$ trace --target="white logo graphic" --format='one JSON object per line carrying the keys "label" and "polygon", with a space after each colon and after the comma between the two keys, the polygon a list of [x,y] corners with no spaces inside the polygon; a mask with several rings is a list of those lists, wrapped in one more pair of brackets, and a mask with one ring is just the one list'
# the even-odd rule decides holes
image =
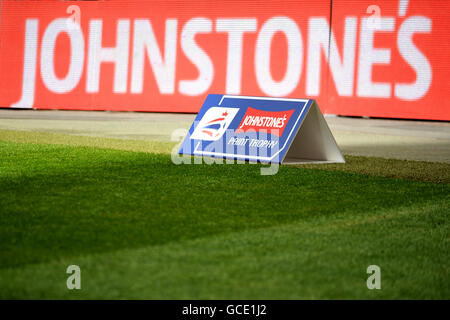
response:
{"label": "white logo graphic", "polygon": [[221,138],[227,129],[239,110],[239,108],[217,107],[210,107],[204,115],[198,124],[190,138],[193,139],[198,140],[215,141]]}

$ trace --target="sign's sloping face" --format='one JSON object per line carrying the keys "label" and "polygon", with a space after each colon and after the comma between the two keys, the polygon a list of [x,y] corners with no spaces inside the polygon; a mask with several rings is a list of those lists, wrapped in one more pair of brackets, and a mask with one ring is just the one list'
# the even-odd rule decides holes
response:
{"label": "sign's sloping face", "polygon": [[[209,94],[180,148],[179,153],[191,155],[270,163],[282,163],[290,149],[294,159],[299,155],[310,161],[335,161],[340,163],[343,159],[327,126],[320,111],[315,104],[315,100],[221,95]],[[309,138],[310,132],[306,133],[306,139],[295,139],[306,117],[312,118],[308,122],[313,130],[315,126],[320,134],[319,140],[324,138],[333,141],[326,143]],[[306,143],[310,140],[319,145],[315,147],[308,146],[305,150],[319,150],[319,156],[308,157],[308,155],[297,151],[304,147],[300,145],[292,149],[291,144],[297,140],[301,144]],[[331,147],[336,149],[339,156],[328,159],[328,155],[336,155],[336,152],[320,152],[321,149]],[[304,162],[302,160],[294,161],[290,159],[290,163]],[[316,116],[315,112],[319,112],[320,116]],[[309,114],[312,108],[314,113]]]}

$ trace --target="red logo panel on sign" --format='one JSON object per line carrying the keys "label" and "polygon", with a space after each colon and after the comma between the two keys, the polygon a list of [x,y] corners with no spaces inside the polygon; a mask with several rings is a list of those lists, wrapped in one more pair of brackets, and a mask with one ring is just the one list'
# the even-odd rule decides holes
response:
{"label": "red logo panel on sign", "polygon": [[262,131],[281,136],[294,110],[282,111],[277,112],[271,111],[265,111],[256,109],[249,107],[246,112],[241,122],[236,131],[236,133],[243,132],[250,130],[253,130],[257,132]]}

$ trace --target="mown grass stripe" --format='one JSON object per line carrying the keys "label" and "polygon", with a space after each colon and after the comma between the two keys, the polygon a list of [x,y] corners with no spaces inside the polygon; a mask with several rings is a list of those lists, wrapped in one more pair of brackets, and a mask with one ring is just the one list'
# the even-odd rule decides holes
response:
{"label": "mown grass stripe", "polygon": [[[299,299],[360,298],[405,299],[447,299],[450,293],[447,285],[449,280],[448,250],[448,219],[441,203],[428,203],[417,207],[408,207],[384,210],[374,213],[369,217],[362,214],[351,218],[342,215],[334,221],[300,221],[287,225],[235,232],[180,242],[104,253],[75,256],[44,263],[0,270],[0,298],[90,298],[211,299]],[[65,267],[75,263],[82,267],[82,291],[70,291],[65,288]],[[382,290],[369,290],[364,286],[367,275],[364,270],[371,264],[380,265],[382,272]]]}

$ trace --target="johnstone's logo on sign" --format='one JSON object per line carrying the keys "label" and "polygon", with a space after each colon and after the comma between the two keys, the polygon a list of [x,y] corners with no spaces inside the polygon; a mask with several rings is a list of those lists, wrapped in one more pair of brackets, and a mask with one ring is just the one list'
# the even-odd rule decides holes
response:
{"label": "johnstone's logo on sign", "polygon": [[[244,116],[242,121],[235,132],[245,132],[249,130],[262,131],[267,130],[279,137],[281,136],[294,110],[282,111],[265,111],[252,108],[248,107],[247,111]],[[273,129],[279,129],[277,130],[271,130]]]}
{"label": "johnstone's logo on sign", "polygon": [[221,95],[209,94],[180,148],[179,153],[200,156],[244,160],[255,162],[274,163],[337,162],[345,162],[316,102],[310,99],[295,99],[241,96]]}

